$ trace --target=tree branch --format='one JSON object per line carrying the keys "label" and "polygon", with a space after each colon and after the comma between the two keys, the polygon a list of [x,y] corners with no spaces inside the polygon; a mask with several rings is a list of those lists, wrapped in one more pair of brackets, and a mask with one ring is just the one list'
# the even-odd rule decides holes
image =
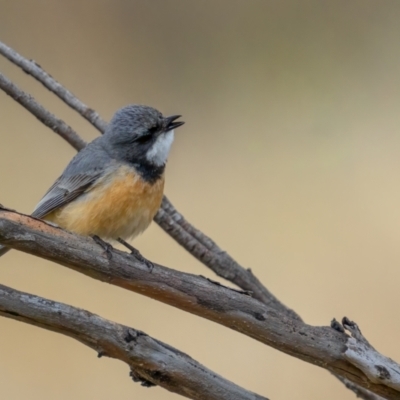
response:
{"label": "tree branch", "polygon": [[64,139],[73,147],[78,150],[84,147],[86,143],[72,128],[56,117],[42,106],[30,95],[20,89],[1,73],[0,74],[0,88],[7,94],[29,111],[45,125],[61,136]]}
{"label": "tree branch", "polygon": [[184,353],[135,329],[113,322],[81,309],[33,295],[21,292],[0,284],[0,315],[9,318],[20,321],[65,335],[75,339],[96,351],[100,357],[105,356],[121,360],[130,366],[132,380],[139,381],[144,386],[158,385],[170,391],[191,399],[232,400],[269,400],[263,397],[248,391],[225,379],[202,365]]}
{"label": "tree branch", "polygon": [[370,381],[361,370],[348,361],[345,355],[348,336],[344,333],[330,327],[314,327],[292,319],[242,292],[228,288],[202,277],[176,271],[156,264],[150,270],[145,262],[136,259],[131,255],[118,250],[113,250],[111,260],[104,254],[102,249],[91,238],[81,237],[50,225],[45,222],[7,210],[0,211],[0,242],[16,249],[45,258],[94,278],[144,295],[215,322],[242,333],[272,347],[310,363],[323,367],[339,376],[389,399],[400,399],[400,392],[394,388]]}
{"label": "tree branch", "polygon": [[384,398],[371,392],[368,390],[360,386],[353,383],[346,379],[342,378],[338,376],[334,376],[338,379],[350,390],[354,392],[358,398],[361,398],[365,400],[385,400]]}
{"label": "tree branch", "polygon": [[364,372],[367,377],[373,382],[383,384],[399,391],[400,391],[400,365],[389,358],[376,351],[362,334],[357,324],[345,317],[342,322],[343,327],[351,333],[351,337],[348,338],[346,345],[345,357],[354,365]]}
{"label": "tree branch", "polygon": [[50,75],[40,67],[41,66],[32,60],[28,60],[4,43],[0,41],[0,53],[10,61],[21,68],[23,71],[32,76],[44,85],[48,89],[55,94],[67,104],[91,123],[95,127],[102,132],[106,129],[107,123],[101,118],[99,114],[79,100],[79,99],[59,83]]}

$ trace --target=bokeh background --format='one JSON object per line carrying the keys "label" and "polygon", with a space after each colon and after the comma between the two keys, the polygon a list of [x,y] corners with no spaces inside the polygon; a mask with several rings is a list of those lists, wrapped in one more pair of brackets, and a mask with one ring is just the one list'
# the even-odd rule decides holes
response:
{"label": "bokeh background", "polygon": [[[250,268],[283,302],[292,307],[309,323],[326,326],[333,317],[347,316],[357,321],[371,343],[384,353],[400,361],[400,316],[399,312],[400,256],[400,112],[400,47],[399,0],[308,1],[280,0],[155,0],[15,1],[0,0],[0,39],[29,58],[33,58],[62,83],[108,120],[118,107],[131,103],[150,104],[165,113],[182,113],[187,124],[178,130],[167,170],[166,193],[180,211],[245,266]],[[272,399],[350,399],[355,397],[327,372],[283,354],[232,331],[141,296],[93,280],[52,263],[12,251],[0,261],[0,282],[18,289],[81,307],[113,320],[130,325],[181,349],[228,379]],[[170,400],[179,397],[160,388],[144,389],[130,380],[126,364],[105,358],[98,359],[95,353],[72,339],[7,319],[0,319],[0,383],[2,399],[117,399]],[[5,94],[0,92],[0,204],[29,213],[74,154],[74,150]],[[134,243],[146,257],[178,270],[215,277],[154,225]],[[87,141],[99,134],[45,89],[1,57],[0,70],[74,127]]]}

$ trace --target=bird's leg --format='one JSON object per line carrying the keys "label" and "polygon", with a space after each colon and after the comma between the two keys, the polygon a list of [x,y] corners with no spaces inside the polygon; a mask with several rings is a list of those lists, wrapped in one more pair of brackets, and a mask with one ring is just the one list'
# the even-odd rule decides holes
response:
{"label": "bird's leg", "polygon": [[113,248],[111,244],[102,240],[99,236],[95,235],[92,236],[92,237],[95,242],[101,247],[102,247],[105,252],[108,259],[111,260],[112,256],[112,252]]}
{"label": "bird's leg", "polygon": [[117,241],[127,248],[129,250],[130,250],[132,255],[133,255],[141,261],[145,261],[145,259],[138,250],[122,239],[120,238],[118,238]]}
{"label": "bird's leg", "polygon": [[137,259],[145,264],[150,269],[150,273],[154,267],[153,263],[144,257],[143,257],[139,251],[124,240],[120,238],[118,238],[117,241],[127,248],[129,250],[130,250],[132,255]]}

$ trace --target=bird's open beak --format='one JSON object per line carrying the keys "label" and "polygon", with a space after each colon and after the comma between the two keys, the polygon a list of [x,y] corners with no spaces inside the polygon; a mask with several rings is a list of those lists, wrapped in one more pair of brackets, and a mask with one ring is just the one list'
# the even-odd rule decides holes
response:
{"label": "bird's open beak", "polygon": [[170,131],[174,129],[183,125],[185,123],[182,121],[173,122],[177,119],[181,117],[181,115],[174,115],[172,116],[171,116],[164,118],[165,122],[165,131]]}

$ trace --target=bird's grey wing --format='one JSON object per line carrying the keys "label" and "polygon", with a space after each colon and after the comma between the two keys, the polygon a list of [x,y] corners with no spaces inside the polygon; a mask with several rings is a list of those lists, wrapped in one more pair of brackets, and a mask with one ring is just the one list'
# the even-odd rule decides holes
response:
{"label": "bird's grey wing", "polygon": [[32,214],[33,217],[42,218],[51,212],[69,203],[88,190],[97,180],[103,173],[100,171],[93,171],[92,174],[89,170],[87,173],[75,174],[77,175],[63,176],[63,175],[59,178],[55,182],[37,205]]}

